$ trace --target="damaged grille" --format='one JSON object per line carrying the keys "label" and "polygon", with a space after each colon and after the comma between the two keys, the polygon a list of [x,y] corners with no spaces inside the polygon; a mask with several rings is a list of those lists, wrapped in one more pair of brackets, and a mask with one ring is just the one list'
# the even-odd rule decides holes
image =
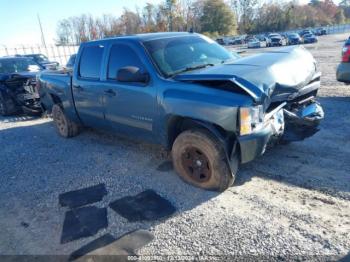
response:
{"label": "damaged grille", "polygon": [[315,78],[314,78],[303,87],[301,89],[294,93],[288,94],[287,95],[286,99],[271,102],[267,110],[267,112],[269,112],[273,110],[277,107],[283,102],[287,102],[287,104],[284,108],[289,109],[287,110],[292,110],[313,101],[317,94],[320,81],[320,76],[319,76]]}
{"label": "damaged grille", "polygon": [[[288,101],[287,102],[286,106],[284,108],[291,110],[294,108],[299,107],[304,104],[306,104],[309,102],[313,101],[314,99],[317,95],[318,90],[317,89],[303,95],[301,95],[292,100]],[[269,106],[266,112],[268,113],[272,111],[279,106],[282,102],[280,101],[276,102],[272,102]]]}
{"label": "damaged grille", "polygon": [[23,87],[25,88],[23,89],[29,93],[34,94],[32,93],[37,93],[36,84],[36,79],[32,78],[34,79],[28,79],[25,83]]}
{"label": "damaged grille", "polygon": [[299,105],[304,103],[310,100],[311,100],[317,96],[317,94],[318,90],[316,90],[318,89],[314,90],[306,94],[302,95],[299,96],[292,100],[287,103],[291,105],[295,104]]}
{"label": "damaged grille", "polygon": [[36,79],[35,77],[16,75],[12,75],[6,80],[1,83],[6,87],[7,91],[7,99],[12,100],[13,104],[12,112],[18,112],[25,107],[29,110],[37,112],[41,112],[40,101],[40,97],[37,91],[36,86]]}

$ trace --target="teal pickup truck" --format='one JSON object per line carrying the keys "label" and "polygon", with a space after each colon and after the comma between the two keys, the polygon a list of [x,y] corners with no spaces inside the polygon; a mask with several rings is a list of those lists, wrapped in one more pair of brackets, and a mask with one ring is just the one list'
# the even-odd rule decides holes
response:
{"label": "teal pickup truck", "polygon": [[173,164],[180,177],[190,184],[206,189],[223,191],[232,184],[236,176],[239,164],[248,162],[263,154],[268,144],[280,141],[297,141],[313,135],[318,131],[318,126],[323,117],[323,111],[316,99],[317,92],[320,85],[320,74],[317,70],[315,61],[310,53],[302,47],[288,47],[279,50],[242,58],[220,46],[214,41],[202,35],[193,33],[154,33],[119,37],[85,43],[81,44],[72,72],[45,71],[40,74],[38,84],[42,105],[47,111],[51,112],[59,134],[65,137],[75,137],[84,126],[102,129],[138,140],[162,145],[172,152]]}

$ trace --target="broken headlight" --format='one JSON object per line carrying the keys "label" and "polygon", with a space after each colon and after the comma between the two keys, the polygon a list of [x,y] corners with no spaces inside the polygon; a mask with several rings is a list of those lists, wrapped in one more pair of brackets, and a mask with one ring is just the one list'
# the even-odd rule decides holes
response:
{"label": "broken headlight", "polygon": [[257,130],[259,130],[262,126],[263,128],[264,120],[264,113],[262,104],[257,106],[251,107],[241,107],[239,113],[240,116],[239,121],[239,125],[240,135],[247,135],[252,133]]}

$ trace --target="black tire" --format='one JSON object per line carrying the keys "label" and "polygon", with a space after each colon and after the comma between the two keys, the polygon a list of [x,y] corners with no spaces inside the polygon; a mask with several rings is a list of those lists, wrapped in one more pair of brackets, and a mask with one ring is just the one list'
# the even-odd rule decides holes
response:
{"label": "black tire", "polygon": [[61,107],[57,104],[55,104],[52,108],[52,115],[56,128],[58,132],[61,136],[66,138],[73,137],[79,134],[80,130],[80,128],[78,124],[70,120],[64,113]]}
{"label": "black tire", "polygon": [[9,116],[17,114],[22,113],[21,107],[18,106],[12,98],[5,94],[0,91],[0,115],[5,116]]}
{"label": "black tire", "polygon": [[8,114],[8,111],[7,104],[2,95],[0,93],[0,115],[5,116],[9,115]]}
{"label": "black tire", "polygon": [[238,155],[237,157],[237,161],[233,161],[235,166],[231,170],[227,161],[226,155],[224,150],[220,143],[208,132],[205,130],[188,130],[180,134],[176,139],[173,145],[172,152],[173,165],[179,176],[186,182],[197,187],[208,190],[223,191],[232,185],[234,181],[238,167]]}

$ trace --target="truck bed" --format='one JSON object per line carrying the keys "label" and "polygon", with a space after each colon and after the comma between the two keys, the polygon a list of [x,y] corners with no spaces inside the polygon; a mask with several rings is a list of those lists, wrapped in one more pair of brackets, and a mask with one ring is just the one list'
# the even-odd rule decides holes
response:
{"label": "truck bed", "polygon": [[68,103],[72,101],[72,93],[71,89],[72,77],[71,72],[64,70],[51,71],[47,70],[42,72],[39,76],[40,82],[40,87],[39,91],[42,103],[47,111],[51,112],[52,107],[53,105],[52,101],[59,102],[57,99],[61,99],[60,103]]}

